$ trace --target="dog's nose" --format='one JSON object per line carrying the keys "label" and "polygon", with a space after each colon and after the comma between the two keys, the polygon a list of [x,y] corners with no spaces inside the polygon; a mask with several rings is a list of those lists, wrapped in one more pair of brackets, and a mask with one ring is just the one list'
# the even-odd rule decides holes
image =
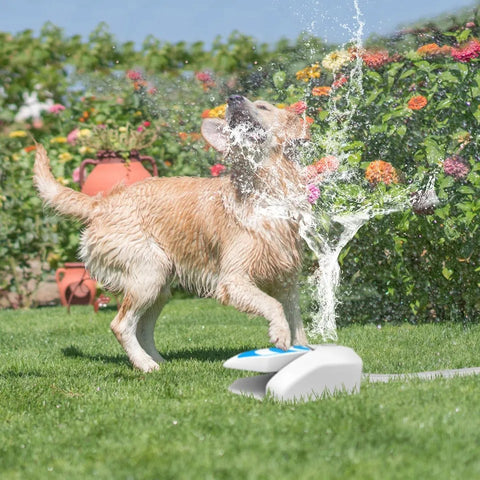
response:
{"label": "dog's nose", "polygon": [[230,95],[228,98],[227,103],[230,105],[237,105],[243,103],[243,101],[246,99],[241,95],[236,94],[234,95]]}

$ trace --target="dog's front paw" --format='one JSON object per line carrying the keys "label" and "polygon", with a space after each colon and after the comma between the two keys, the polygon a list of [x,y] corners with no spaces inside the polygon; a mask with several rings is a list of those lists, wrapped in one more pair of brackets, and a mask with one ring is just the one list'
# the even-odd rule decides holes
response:
{"label": "dog's front paw", "polygon": [[157,364],[153,359],[149,359],[141,362],[136,362],[134,363],[134,367],[146,373],[149,373],[160,369],[158,362]]}
{"label": "dog's front paw", "polygon": [[271,327],[269,332],[270,336],[270,341],[278,348],[284,350],[288,350],[291,345],[291,336],[289,327],[283,328],[277,328]]}

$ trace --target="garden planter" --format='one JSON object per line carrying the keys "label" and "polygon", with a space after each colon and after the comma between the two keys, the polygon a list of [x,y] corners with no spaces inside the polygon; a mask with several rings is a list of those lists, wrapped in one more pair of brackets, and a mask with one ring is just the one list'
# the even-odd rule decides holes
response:
{"label": "garden planter", "polygon": [[94,304],[95,302],[97,283],[89,275],[83,263],[72,262],[65,264],[63,268],[58,268],[55,275],[60,295],[60,299],[63,306],[69,306],[73,304],[82,305]]}
{"label": "garden planter", "polygon": [[[80,184],[82,192],[88,195],[95,195],[99,193],[105,194],[118,184],[130,185],[145,178],[158,175],[157,168],[153,157],[140,155],[138,151],[134,150],[130,151],[128,159],[123,158],[119,152],[108,150],[99,150],[96,159],[86,159],[81,163],[79,175]],[[93,165],[95,166],[91,172],[86,178],[85,172],[87,165]],[[150,162],[152,169],[152,174],[141,163],[145,161]]]}

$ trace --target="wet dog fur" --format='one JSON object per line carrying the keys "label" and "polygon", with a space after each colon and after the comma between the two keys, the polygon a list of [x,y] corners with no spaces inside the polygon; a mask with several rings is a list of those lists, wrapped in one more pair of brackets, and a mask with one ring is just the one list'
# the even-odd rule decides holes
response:
{"label": "wet dog fur", "polygon": [[[112,330],[134,367],[146,372],[156,370],[163,360],[154,343],[154,327],[159,314],[169,297],[169,284],[175,276],[182,285],[204,296],[210,296],[243,312],[264,317],[269,323],[269,340],[283,350],[293,344],[307,344],[298,303],[297,275],[301,264],[301,242],[298,222],[285,199],[304,196],[298,167],[292,158],[298,141],[308,139],[308,130],[300,116],[262,101],[251,102],[238,94],[228,98],[226,119],[204,119],[201,131],[207,142],[223,154],[231,172],[229,176],[214,178],[150,178],[127,187],[119,185],[106,195],[89,196],[59,184],[52,175],[47,154],[43,146],[38,145],[34,170],[34,182],[42,199],[59,213],[80,219],[86,227],[82,233],[80,255],[91,275],[112,291],[123,293],[124,298],[118,313],[111,323]],[[272,214],[275,209],[282,214]]]}

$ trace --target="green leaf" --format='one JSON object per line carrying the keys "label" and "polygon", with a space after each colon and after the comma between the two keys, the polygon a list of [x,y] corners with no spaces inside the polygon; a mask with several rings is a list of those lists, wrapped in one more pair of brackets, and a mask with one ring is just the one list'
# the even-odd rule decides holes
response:
{"label": "green leaf", "polygon": [[462,186],[458,188],[458,190],[459,192],[465,194],[472,194],[472,195],[476,193],[476,191],[472,188],[468,186]]}
{"label": "green leaf", "polygon": [[438,77],[437,77],[440,82],[453,83],[459,83],[459,79],[449,71],[445,71],[438,74]]}
{"label": "green leaf", "polygon": [[445,266],[442,270],[442,275],[448,280],[450,280],[451,279],[454,272],[446,267]]}
{"label": "green leaf", "polygon": [[273,82],[276,88],[278,89],[282,88],[285,82],[286,78],[286,73],[283,71],[277,71],[273,76]]}
{"label": "green leaf", "polygon": [[416,72],[416,70],[414,69],[410,69],[404,72],[400,75],[399,79],[403,79],[411,76],[415,74]]}

